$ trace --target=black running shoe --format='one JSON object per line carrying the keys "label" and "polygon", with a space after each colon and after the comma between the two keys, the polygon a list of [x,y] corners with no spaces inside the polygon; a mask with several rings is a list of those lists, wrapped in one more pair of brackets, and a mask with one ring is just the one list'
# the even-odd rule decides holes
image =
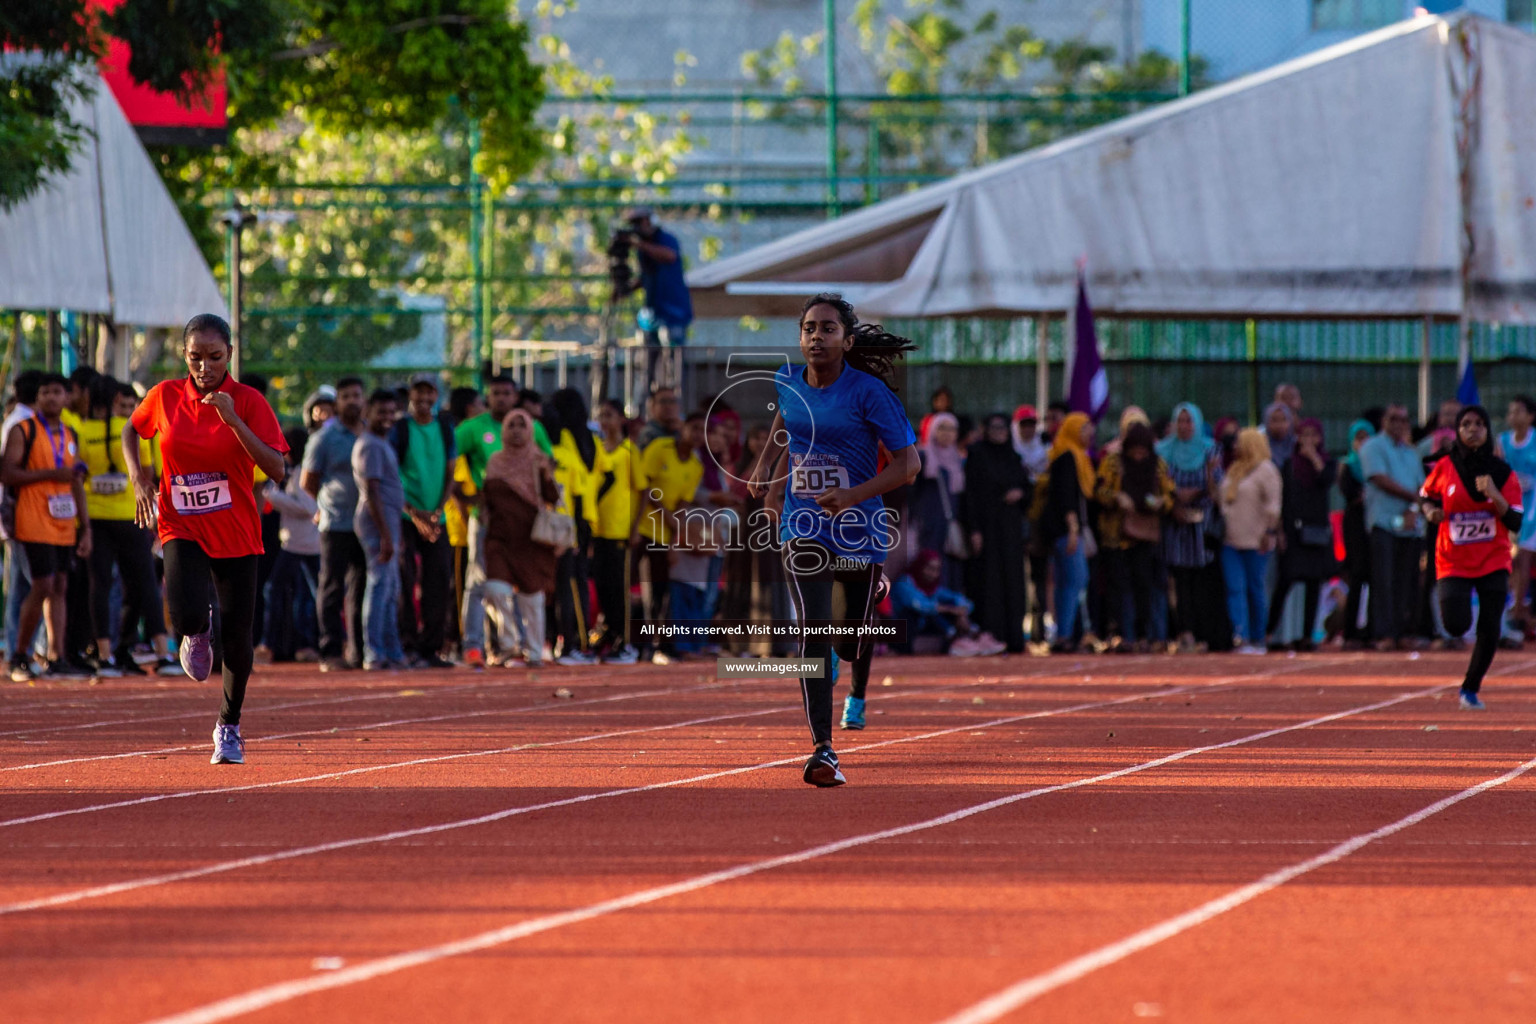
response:
{"label": "black running shoe", "polygon": [[91,668],[79,665],[67,659],[49,660],[45,676],[51,678],[91,678],[93,673]]}
{"label": "black running shoe", "polygon": [[89,664],[93,677],[103,679],[114,679],[123,677],[124,671],[113,658],[101,659],[97,658],[92,660]]}
{"label": "black running shoe", "polygon": [[805,764],[803,776],[805,782],[812,785],[825,788],[843,785],[847,780],[840,770],[837,755],[830,747],[818,747]]}

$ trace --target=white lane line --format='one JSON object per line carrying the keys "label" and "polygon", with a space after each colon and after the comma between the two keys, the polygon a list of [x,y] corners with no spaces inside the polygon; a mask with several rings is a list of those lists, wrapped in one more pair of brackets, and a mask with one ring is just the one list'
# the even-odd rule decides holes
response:
{"label": "white lane line", "polygon": [[[800,763],[804,758],[798,756],[633,787],[625,787],[530,805],[508,808],[472,818],[289,849],[170,873],[97,886],[1,906],[0,915],[52,907],[300,857],[467,828],[534,812],[676,787]],[[1196,687],[1183,686],[1102,701],[1038,711],[846,748],[845,754],[946,736],[1030,720],[1159,698],[1189,692]],[[729,720],[756,717],[799,710],[799,705],[785,705],[760,711],[719,716],[668,725],[607,733],[570,740],[526,746],[555,746]]]}
{"label": "white lane line", "polygon": [[[125,725],[132,725],[206,717],[207,709],[176,714],[96,721],[57,726],[46,726],[0,732],[0,738],[39,735],[58,732],[90,730]],[[399,689],[393,686],[387,691],[380,689],[368,693],[268,705],[255,705],[250,709],[264,714],[273,711],[384,699],[399,697]],[[483,681],[424,691],[428,695],[448,694],[478,689],[490,689],[527,681],[520,678],[509,678],[504,681],[498,680],[488,683]],[[591,681],[610,678],[614,674],[639,676],[639,672],[611,673],[562,675],[548,680],[552,682]],[[207,684],[191,684],[184,693],[219,693],[216,681],[211,677]],[[407,675],[401,675],[399,686],[410,687]]]}
{"label": "white lane line", "polygon": [[[19,736],[23,737],[70,731],[82,731],[117,726],[134,725],[206,717],[210,713],[205,709],[172,714],[86,722],[54,726],[44,726],[0,732],[0,738]],[[266,705],[254,709],[263,713],[298,708],[370,701],[399,697],[398,687],[388,691],[371,691],[367,693]],[[468,684],[425,693],[453,693],[475,688],[476,684]]]}
{"label": "white lane line", "polygon": [[[338,727],[325,727],[252,737],[247,744],[313,736],[323,736],[389,728],[407,725],[426,724],[547,710],[559,710],[654,696],[683,694],[753,683],[758,680],[744,679],[636,692],[579,700],[548,702],[509,708],[489,709],[396,719]],[[0,768],[0,772],[42,768],[62,765],[209,749],[209,743],[201,743],[33,763]]]}
{"label": "white lane line", "polygon": [[1073,959],[1049,971],[1021,981],[943,1020],[940,1024],[988,1024],[1043,995],[1205,923],[1243,905],[1303,875],[1342,860],[1371,843],[1403,831],[1459,803],[1511,781],[1536,768],[1536,759],[1532,759],[1497,777],[1489,779],[1433,803],[1380,828],[1353,837],[1316,856],[1281,869],[1186,912]]}
{"label": "white lane line", "polygon": [[[318,728],[251,738],[248,743],[327,735],[411,725],[454,721],[530,711],[557,710],[652,696],[688,693],[719,689],[739,689],[745,686],[773,685],[783,680],[744,677],[684,687],[675,687],[566,702],[548,703],[505,709],[487,709],[399,719],[334,728]],[[207,749],[207,743],[194,744],[49,761],[0,768],[0,772],[50,767],[87,762]],[[1047,667],[1034,672],[992,677],[995,682],[1018,682],[1058,674]],[[1134,667],[1144,659],[1126,661],[1126,667]],[[941,692],[937,690],[916,690],[908,692]]]}
{"label": "white lane line", "polygon": [[[533,743],[483,750],[417,758],[313,775],[241,785],[188,790],[84,806],[0,821],[0,829],[83,814],[187,798],[281,787],[451,760],[491,755],[560,744],[571,740],[557,743]],[[458,715],[436,716],[408,721],[412,723],[440,721],[455,718],[567,708],[617,702],[658,695],[673,695],[707,687],[701,686],[620,694],[578,702],[564,702]],[[398,721],[355,727],[356,731],[402,724]],[[599,737],[582,737],[581,742]],[[331,730],[315,730],[328,735]]]}
{"label": "white lane line", "polygon": [[777,868],[803,863],[853,848],[937,828],[1025,800],[1121,778],[1205,753],[1234,747],[1403,703],[1445,688],[1438,686],[1220,743],[1197,747],[1089,778],[1022,791],[922,821],[855,836],[776,857],[767,858],[569,910],[535,918],[459,940],[387,956],[334,972],[265,986],[157,1020],[151,1024],[211,1024],[325,990],[340,988],[449,958],[492,948],[526,937],[679,896]]}

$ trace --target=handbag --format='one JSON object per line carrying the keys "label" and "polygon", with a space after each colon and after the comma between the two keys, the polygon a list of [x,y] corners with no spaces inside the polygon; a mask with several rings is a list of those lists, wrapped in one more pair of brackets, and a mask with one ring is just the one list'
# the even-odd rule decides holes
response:
{"label": "handbag", "polygon": [[1122,534],[1132,540],[1147,542],[1156,542],[1161,540],[1161,520],[1157,514],[1138,510],[1134,510],[1124,513],[1122,520]]}
{"label": "handbag", "polygon": [[539,508],[532,527],[531,538],[534,542],[559,550],[565,550],[575,547],[577,535],[575,520],[570,514],[562,513],[551,507],[545,506]]}
{"label": "handbag", "polygon": [[576,542],[576,529],[574,517],[545,506],[538,511],[531,532],[531,539],[537,543],[557,549],[568,549],[574,547]]}
{"label": "handbag", "polygon": [[937,481],[940,498],[947,524],[943,548],[943,554],[958,560],[965,560],[971,557],[970,545],[963,526],[955,517],[950,501],[947,474],[941,473]]}

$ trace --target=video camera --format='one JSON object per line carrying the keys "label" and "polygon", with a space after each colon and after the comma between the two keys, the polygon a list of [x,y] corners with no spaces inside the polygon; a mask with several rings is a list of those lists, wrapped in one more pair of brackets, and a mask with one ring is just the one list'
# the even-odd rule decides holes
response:
{"label": "video camera", "polygon": [[607,258],[607,274],[611,284],[614,300],[620,299],[636,291],[639,286],[630,258],[639,240],[639,235],[627,222],[614,228],[605,251]]}

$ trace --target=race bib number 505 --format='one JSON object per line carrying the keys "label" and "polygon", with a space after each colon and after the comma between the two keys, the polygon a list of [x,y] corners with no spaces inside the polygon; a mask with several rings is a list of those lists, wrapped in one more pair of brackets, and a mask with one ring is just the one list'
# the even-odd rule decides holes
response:
{"label": "race bib number 505", "polygon": [[794,457],[790,486],[792,494],[797,497],[813,499],[830,490],[849,487],[848,474],[837,455],[811,453]]}
{"label": "race bib number 505", "polygon": [[1490,511],[1452,513],[1449,522],[1452,542],[1457,545],[1491,542],[1496,536],[1494,517]]}
{"label": "race bib number 505", "polygon": [[170,489],[173,509],[179,514],[184,516],[205,514],[229,509],[232,505],[229,481],[227,475],[222,473],[199,473],[172,476]]}

